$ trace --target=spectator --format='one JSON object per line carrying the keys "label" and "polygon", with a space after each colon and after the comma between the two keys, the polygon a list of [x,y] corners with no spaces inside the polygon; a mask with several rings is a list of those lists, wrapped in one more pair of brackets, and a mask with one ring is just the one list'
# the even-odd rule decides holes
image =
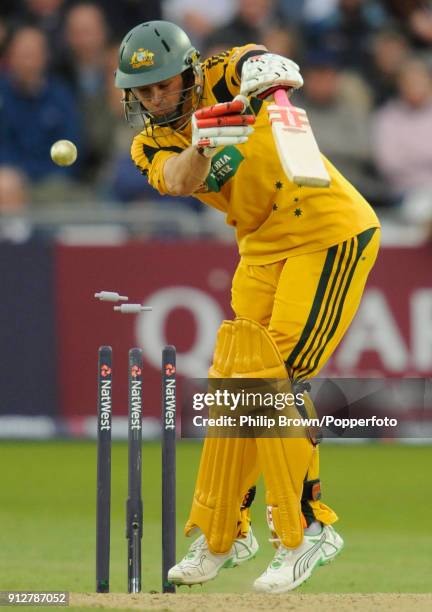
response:
{"label": "spectator", "polygon": [[274,25],[264,30],[261,36],[261,43],[271,52],[295,60],[293,61],[301,62],[301,55],[302,51],[299,38],[293,30],[284,25]]}
{"label": "spectator", "polygon": [[432,42],[432,2],[429,0],[384,0],[384,4],[387,6],[388,12],[399,20],[400,25],[406,32],[414,46],[420,49],[430,50]]}
{"label": "spectator", "polygon": [[378,167],[387,183],[396,202],[404,201],[408,203],[420,190],[424,193],[429,193],[429,203],[432,197],[432,109],[432,78],[426,63],[420,59],[414,58],[405,62],[401,67],[398,78],[398,95],[388,101],[375,115],[373,127],[374,150]]}
{"label": "spectator", "polygon": [[79,120],[71,92],[58,80],[50,77],[47,71],[48,54],[45,37],[41,31],[32,27],[23,27],[15,33],[10,43],[7,53],[7,74],[0,79],[0,164],[12,165],[21,170],[33,183],[42,181],[52,176],[72,176],[75,172],[75,166],[64,168],[54,165],[49,156],[50,147],[56,140],[64,138],[74,141],[79,147]]}
{"label": "spectator", "polygon": [[372,162],[371,148],[368,136],[368,114],[360,107],[356,107],[342,93],[343,73],[338,66],[334,55],[329,53],[314,53],[310,54],[303,69],[304,77],[304,86],[301,91],[295,94],[294,103],[305,107],[321,150],[330,160],[360,191],[367,198],[374,202],[378,196],[379,185],[371,175],[370,167]]}
{"label": "spectator", "polygon": [[387,29],[378,33],[374,39],[372,47],[372,61],[368,70],[367,81],[373,93],[374,101],[374,106],[379,106],[386,102],[397,94],[397,75],[401,65],[408,56],[410,50],[407,38],[402,34],[396,30]]}
{"label": "spectator", "polygon": [[202,48],[205,38],[211,35],[212,31],[223,27],[235,16],[237,3],[230,0],[219,0],[218,2],[204,3],[200,0],[165,0],[163,7],[164,19],[171,21],[175,23],[186,30],[190,36],[193,43],[197,48]]}
{"label": "spectator", "polygon": [[67,77],[76,94],[81,118],[83,122],[86,141],[85,154],[81,156],[81,178],[91,182],[110,152],[113,140],[111,127],[112,115],[108,105],[104,103],[108,89],[107,79],[112,80],[114,74],[106,75],[106,65],[108,49],[108,30],[104,15],[98,6],[89,2],[81,2],[72,7],[65,17],[65,33],[64,37],[66,46],[63,63],[58,66],[58,70]]}
{"label": "spectator", "polygon": [[44,33],[48,41],[52,59],[55,59],[56,55],[60,53],[62,45],[61,36],[64,13],[67,0],[24,0],[20,3],[22,6],[15,9],[15,18],[12,18],[12,27],[31,26],[40,30]]}
{"label": "spectator", "polygon": [[92,2],[81,2],[70,9],[66,16],[64,32],[64,40],[66,59],[59,65],[61,73],[67,76],[73,87],[84,92],[92,94],[98,92],[104,81],[104,77],[100,70],[104,67],[108,36],[105,18],[101,10]]}
{"label": "spectator", "polygon": [[232,20],[222,28],[218,28],[211,33],[206,39],[205,43],[208,49],[216,44],[224,43],[226,48],[231,48],[253,42],[256,43],[261,43],[263,33],[271,27],[278,25],[283,22],[282,15],[278,9],[277,0],[256,0],[252,2],[249,0],[238,0],[238,9]]}
{"label": "spectator", "polygon": [[367,69],[370,57],[371,36],[380,29],[384,22],[385,14],[380,4],[375,0],[339,0],[336,9],[324,18],[316,21],[311,20],[307,22],[305,29],[306,45],[312,49],[327,49],[337,54],[339,62],[342,68],[350,68],[364,73]]}

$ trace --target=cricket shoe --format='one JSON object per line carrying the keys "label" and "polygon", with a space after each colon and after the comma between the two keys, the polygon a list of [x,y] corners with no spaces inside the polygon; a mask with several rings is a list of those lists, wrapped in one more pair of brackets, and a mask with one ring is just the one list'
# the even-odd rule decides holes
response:
{"label": "cricket shoe", "polygon": [[246,561],[253,559],[256,555],[259,549],[259,545],[257,540],[254,535],[251,527],[249,527],[246,537],[242,538],[238,538],[234,540],[233,544],[234,552],[233,563],[233,567],[240,565]]}
{"label": "cricket shoe", "polygon": [[206,582],[215,578],[221,569],[234,567],[241,564],[255,556],[259,548],[258,543],[250,527],[246,538],[239,538],[235,540],[229,552],[224,554],[214,554],[209,550],[204,533],[193,542],[184,558],[176,565],[171,568],[168,573],[168,581],[178,585],[187,585],[200,584]]}
{"label": "cricket shoe", "polygon": [[316,535],[305,535],[302,543],[297,549],[289,549],[281,544],[272,561],[265,572],[254,581],[254,589],[261,592],[274,593],[283,593],[295,589],[308,579],[316,567],[327,564],[335,558],[343,548],[344,543],[342,537],[330,526],[324,525],[320,533]]}

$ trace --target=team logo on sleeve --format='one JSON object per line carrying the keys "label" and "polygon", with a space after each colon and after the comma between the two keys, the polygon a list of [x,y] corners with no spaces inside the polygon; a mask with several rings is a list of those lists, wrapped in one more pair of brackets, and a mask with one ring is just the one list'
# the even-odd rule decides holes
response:
{"label": "team logo on sleeve", "polygon": [[138,69],[144,66],[150,66],[154,65],[154,53],[150,51],[143,48],[139,48],[138,50],[134,52],[131,58],[130,63],[133,69]]}
{"label": "team logo on sleeve", "polygon": [[233,146],[227,146],[220,150],[212,159],[210,172],[206,180],[207,191],[214,192],[219,192],[221,188],[231,177],[235,175],[244,158],[243,156],[237,148]]}

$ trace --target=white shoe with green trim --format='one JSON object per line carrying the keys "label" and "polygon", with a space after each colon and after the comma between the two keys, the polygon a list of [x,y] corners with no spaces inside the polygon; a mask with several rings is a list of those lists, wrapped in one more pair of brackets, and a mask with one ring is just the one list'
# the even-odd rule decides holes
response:
{"label": "white shoe with green trim", "polygon": [[327,564],[335,558],[343,548],[344,542],[340,535],[330,526],[326,525],[322,528],[321,532],[315,535],[305,535],[302,543],[297,549],[289,549],[281,544],[272,561],[265,572],[254,581],[254,589],[261,592],[274,593],[283,593],[295,589],[308,579],[316,567]]}
{"label": "white shoe with green trim", "polygon": [[239,538],[235,540],[231,549],[227,554],[213,554],[209,549],[204,534],[199,537],[193,542],[184,558],[177,564],[170,569],[168,573],[168,580],[173,583],[179,585],[187,585],[200,584],[206,582],[215,578],[221,569],[235,567],[254,557],[259,549],[259,545],[250,527],[246,538]]}

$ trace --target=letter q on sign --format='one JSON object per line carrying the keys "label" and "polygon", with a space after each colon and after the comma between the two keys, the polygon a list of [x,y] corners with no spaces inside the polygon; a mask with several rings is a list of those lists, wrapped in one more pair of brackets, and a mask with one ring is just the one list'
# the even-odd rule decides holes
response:
{"label": "letter q on sign", "polygon": [[153,309],[151,317],[145,313],[137,316],[136,323],[136,335],[139,345],[143,347],[144,355],[147,361],[156,369],[160,368],[160,349],[171,341],[165,337],[166,322],[171,312],[178,308],[184,308],[190,312],[195,322],[196,327],[195,340],[191,348],[183,353],[177,352],[177,373],[196,378],[206,377],[209,365],[211,361],[216,338],[217,331],[224,317],[224,313],[220,305],[208,294],[200,289],[184,286],[174,286],[161,289],[145,297],[146,303],[151,303]]}

